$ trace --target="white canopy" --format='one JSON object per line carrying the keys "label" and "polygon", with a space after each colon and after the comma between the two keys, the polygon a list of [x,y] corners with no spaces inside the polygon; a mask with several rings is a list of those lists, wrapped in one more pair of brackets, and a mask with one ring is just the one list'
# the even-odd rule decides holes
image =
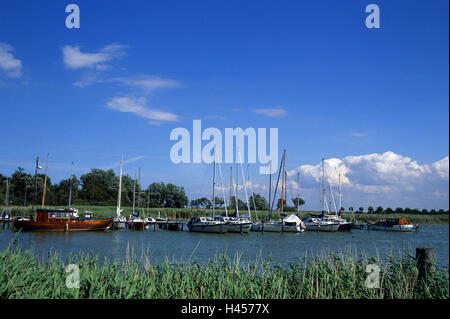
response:
{"label": "white canopy", "polygon": [[295,224],[299,225],[301,221],[296,215],[292,214],[289,215],[285,218],[283,220],[284,222],[293,223],[297,223]]}

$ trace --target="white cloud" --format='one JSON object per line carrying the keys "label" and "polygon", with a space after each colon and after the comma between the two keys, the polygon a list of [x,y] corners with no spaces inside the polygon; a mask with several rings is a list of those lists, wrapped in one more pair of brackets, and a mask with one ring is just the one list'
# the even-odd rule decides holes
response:
{"label": "white cloud", "polygon": [[352,132],[351,131],[350,136],[357,137],[366,137],[367,135],[366,133],[358,132]]}
{"label": "white cloud", "polygon": [[[414,159],[390,151],[380,154],[376,153],[356,156],[347,156],[342,159],[332,158],[325,160],[325,184],[327,188],[329,183],[335,189],[338,184],[339,172],[341,176],[341,185],[351,194],[353,200],[357,198],[372,205],[382,205],[386,202],[393,206],[409,206],[413,206],[413,203],[434,208],[442,208],[435,205],[443,206],[442,198],[449,197],[448,181],[449,177],[449,160],[448,156],[431,164],[420,164]],[[294,170],[288,172],[288,177],[293,178],[300,171],[300,183],[302,191],[311,190],[314,196],[318,196],[322,172],[321,162],[314,165],[302,165]],[[292,184],[290,189],[296,189]]]}
{"label": "white cloud", "polygon": [[80,46],[75,46],[67,45],[63,47],[63,61],[66,66],[70,69],[93,68],[99,70],[103,70],[108,68],[107,62],[120,57],[124,55],[124,50],[125,46],[118,44],[111,44],[104,47],[97,52],[89,53],[80,51]]}
{"label": "white cloud", "polygon": [[[142,159],[146,158],[148,156],[137,156],[123,161],[123,164],[127,164],[135,162]],[[120,167],[121,161],[120,161],[113,163],[113,164],[102,167],[103,170],[107,170],[115,168]]]}
{"label": "white cloud", "polygon": [[113,78],[106,80],[109,82],[114,82],[125,85],[129,87],[140,89],[146,93],[150,93],[157,89],[170,88],[178,87],[180,85],[176,80],[166,79],[155,76],[145,75],[141,76],[129,77],[123,77]]}
{"label": "white cloud", "polygon": [[443,159],[432,164],[433,169],[435,170],[440,177],[446,180],[449,180],[449,156],[448,156],[444,158]]}
{"label": "white cloud", "polygon": [[160,121],[179,121],[179,116],[175,114],[167,112],[146,108],[147,102],[145,97],[138,98],[126,97],[115,97],[107,102],[107,106],[111,109],[126,113],[131,113],[149,120],[149,124],[156,125],[154,124],[159,124]]}
{"label": "white cloud", "polygon": [[287,110],[283,108],[278,106],[279,107],[272,108],[258,109],[254,109],[253,112],[259,114],[261,114],[268,117],[280,117],[284,116],[287,112]]}
{"label": "white cloud", "polygon": [[9,77],[14,78],[18,78],[22,76],[22,62],[14,57],[11,53],[13,50],[12,46],[8,44],[0,42],[0,69]]}

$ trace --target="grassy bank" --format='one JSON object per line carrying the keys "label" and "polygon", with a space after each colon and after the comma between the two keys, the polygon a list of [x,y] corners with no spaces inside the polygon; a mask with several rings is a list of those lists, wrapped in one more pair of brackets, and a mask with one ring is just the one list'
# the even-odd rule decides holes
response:
{"label": "grassy bank", "polygon": [[[119,264],[106,260],[99,262],[98,257],[86,255],[73,256],[63,262],[56,253],[50,253],[46,261],[37,259],[33,253],[15,248],[10,248],[0,252],[0,298],[188,298],[192,299],[203,298],[301,298],[358,298],[449,298],[449,269],[435,269],[426,284],[418,279],[418,273],[413,259],[409,256],[398,258],[391,257],[384,261],[369,259],[353,260],[351,256],[341,255],[331,255],[310,261],[304,260],[292,264],[287,269],[261,260],[243,265],[238,256],[233,260],[222,257],[212,258],[205,266],[194,263],[171,263],[167,261],[159,265],[151,265],[145,257],[141,262],[131,256]],[[78,265],[80,272],[80,288],[67,289],[65,266],[71,263]],[[365,282],[368,275],[365,268],[369,264],[376,264],[380,266],[379,288],[367,288]]]}
{"label": "grassy bank", "polygon": [[[359,222],[364,223],[377,221],[383,219],[404,217],[409,221],[416,224],[449,224],[449,214],[408,214],[358,214],[344,213],[343,217],[349,220],[354,219],[356,214],[360,216]],[[160,212],[161,217],[167,217],[171,219],[188,219],[193,216],[197,216],[203,213],[207,214],[211,211],[206,209],[176,208],[150,208],[148,211],[148,215],[155,217]],[[115,215],[116,210],[116,206],[90,206],[74,205],[81,213],[87,210],[93,211],[95,216],[100,217],[107,217]],[[26,207],[20,206],[12,206],[12,215],[21,216],[26,216],[30,214],[32,210],[31,206]],[[269,213],[268,211],[257,211],[256,216],[258,220],[264,219],[268,219]],[[130,207],[124,207],[123,210],[122,215],[127,216],[131,214],[132,208]],[[320,212],[312,211],[301,212],[301,218],[305,217],[309,213],[317,214]],[[273,219],[278,219],[280,215],[278,211],[273,211]],[[217,209],[215,214],[221,214],[226,212],[222,209]],[[240,214],[248,214],[247,210],[243,210]],[[255,217],[255,212],[251,211],[252,217]],[[147,210],[145,208],[143,213],[147,214]],[[62,207],[50,207],[53,208],[65,208],[61,206]]]}

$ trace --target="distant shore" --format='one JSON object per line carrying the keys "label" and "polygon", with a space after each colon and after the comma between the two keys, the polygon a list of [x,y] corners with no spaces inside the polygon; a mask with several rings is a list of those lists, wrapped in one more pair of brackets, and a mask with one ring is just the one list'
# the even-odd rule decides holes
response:
{"label": "distant shore", "polygon": [[[345,212],[342,216],[348,220],[355,220],[360,223],[375,222],[379,220],[383,220],[389,218],[405,218],[410,222],[415,224],[430,225],[442,225],[449,224],[449,213],[434,213],[422,214],[424,213],[397,214],[355,213]],[[193,216],[198,216],[202,214],[206,216],[211,213],[211,209],[187,208],[140,208],[140,215],[157,217],[158,215],[172,219],[188,219]],[[111,217],[116,215],[116,206],[97,206],[79,205],[73,204],[72,208],[77,209],[81,214],[85,211],[92,211],[96,217]],[[31,214],[32,210],[32,206],[12,206],[11,209],[12,216],[27,216]],[[254,220],[265,220],[269,218],[269,211],[256,211],[251,210],[251,215]],[[306,217],[309,214],[320,214],[320,211],[300,211],[300,218]],[[129,216],[132,211],[132,207],[123,207],[122,216]],[[272,219],[279,219],[281,213],[277,210],[272,212]],[[222,207],[215,210],[217,216],[226,212]],[[248,215],[248,209],[239,211],[241,215]],[[51,206],[48,208],[68,208],[61,206]],[[0,212],[4,209],[0,206]]]}

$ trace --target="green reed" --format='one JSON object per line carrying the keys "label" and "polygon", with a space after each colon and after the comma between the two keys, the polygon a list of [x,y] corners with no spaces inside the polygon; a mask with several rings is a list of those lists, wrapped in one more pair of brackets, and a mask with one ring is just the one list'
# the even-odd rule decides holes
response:
{"label": "green reed", "polygon": [[[196,299],[201,298],[269,298],[332,298],[336,299],[371,298],[449,298],[449,268],[435,269],[428,278],[428,283],[419,282],[414,260],[411,256],[394,257],[390,256],[384,259],[363,257],[356,259],[347,253],[335,254],[327,253],[321,256],[300,259],[285,268],[259,257],[251,261],[243,263],[239,254],[230,259],[227,255],[217,255],[205,264],[198,264],[195,259],[184,262],[166,260],[160,264],[149,263],[150,257],[144,254],[138,259],[133,250],[129,251],[125,260],[121,262],[111,262],[107,259],[101,260],[95,255],[85,253],[67,257],[65,261],[54,251],[50,251],[46,257],[39,258],[31,250],[22,250],[18,247],[11,246],[0,252],[0,298],[178,298]],[[80,288],[67,288],[65,266],[72,263],[78,265],[80,272]],[[379,288],[367,288],[365,282],[368,275],[365,267],[370,264],[376,264],[380,266]]]}

